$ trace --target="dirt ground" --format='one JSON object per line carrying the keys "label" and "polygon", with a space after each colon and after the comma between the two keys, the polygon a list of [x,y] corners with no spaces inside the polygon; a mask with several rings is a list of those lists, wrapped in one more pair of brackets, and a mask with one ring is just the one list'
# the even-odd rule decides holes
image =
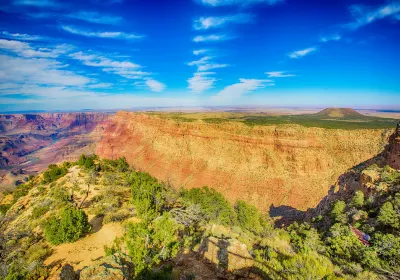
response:
{"label": "dirt ground", "polygon": [[[91,265],[94,261],[104,256],[104,245],[111,245],[115,238],[123,235],[123,226],[119,223],[110,223],[102,226],[99,230],[73,243],[62,244],[55,247],[54,252],[45,262],[46,265],[60,262],[63,264],[71,263],[75,270]],[[96,231],[96,225],[94,225],[94,231]]]}

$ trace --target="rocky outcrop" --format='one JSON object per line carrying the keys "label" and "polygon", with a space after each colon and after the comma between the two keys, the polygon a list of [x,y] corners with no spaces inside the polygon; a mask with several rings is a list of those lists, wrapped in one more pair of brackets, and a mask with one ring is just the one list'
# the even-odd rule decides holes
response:
{"label": "rocky outcrop", "polygon": [[268,210],[272,204],[276,206],[287,205],[303,210],[314,207],[327,193],[340,175],[360,162],[371,158],[382,151],[392,130],[340,130],[316,128],[308,128],[296,125],[247,126],[241,123],[231,122],[220,124],[212,124],[199,121],[193,122],[180,122],[149,115],[129,112],[118,112],[105,127],[103,137],[97,146],[96,153],[103,157],[114,158],[125,156],[130,164],[140,170],[146,171],[160,180],[167,181],[177,187],[183,186],[187,188],[209,186],[224,194],[232,202],[241,199],[258,206],[260,210]]}
{"label": "rocky outcrop", "polygon": [[99,260],[94,264],[88,267],[82,269],[79,274],[79,280],[118,280],[133,279],[134,272],[134,268],[132,264],[126,261],[122,258],[116,255],[112,255]]}
{"label": "rocky outcrop", "polygon": [[252,257],[249,253],[247,246],[236,239],[230,238],[219,238],[211,236],[203,240],[203,242],[198,250],[198,252],[202,257],[208,261],[217,265],[221,268],[230,272],[237,271],[246,268],[252,267],[254,262]]}

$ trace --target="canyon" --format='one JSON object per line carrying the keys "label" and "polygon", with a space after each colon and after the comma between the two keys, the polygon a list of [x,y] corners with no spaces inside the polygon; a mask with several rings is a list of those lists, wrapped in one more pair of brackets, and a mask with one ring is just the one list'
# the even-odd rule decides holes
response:
{"label": "canyon", "polygon": [[[276,125],[249,125],[239,122],[229,121],[221,123],[211,123],[200,120],[190,121],[167,118],[156,114],[119,111],[115,114],[93,113],[46,114],[28,115],[1,115],[0,120],[1,142],[0,168],[4,185],[12,172],[16,175],[21,168],[23,174],[40,171],[50,163],[76,160],[81,153],[90,154],[94,153],[104,158],[114,159],[124,156],[129,164],[139,170],[144,171],[178,189],[206,186],[212,187],[223,194],[232,202],[241,199],[255,205],[262,211],[268,211],[272,208],[283,205],[289,206],[300,210],[316,207],[320,201],[337,182],[339,176],[350,168],[382,152],[394,129],[329,129],[292,124]],[[347,116],[353,112],[347,110],[339,112],[327,110],[327,117]]]}
{"label": "canyon", "polygon": [[109,117],[107,114],[93,113],[45,113],[41,114],[18,114],[0,115],[0,189],[11,189],[13,185],[17,184],[30,174],[35,174],[45,168],[50,164],[65,161],[71,161],[76,160],[79,155],[83,153],[93,153],[93,145],[101,139],[103,123],[106,123]]}

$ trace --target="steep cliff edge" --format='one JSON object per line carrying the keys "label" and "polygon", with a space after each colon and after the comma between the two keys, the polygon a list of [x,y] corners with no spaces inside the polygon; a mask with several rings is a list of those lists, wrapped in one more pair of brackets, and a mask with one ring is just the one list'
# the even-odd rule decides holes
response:
{"label": "steep cliff edge", "polygon": [[362,161],[366,160],[381,152],[392,130],[373,129],[367,130],[346,130],[311,128],[295,125],[247,126],[243,124],[230,122],[219,124],[211,124],[200,121],[194,122],[179,122],[148,115],[128,112],[118,112],[105,127],[102,140],[97,144],[96,153],[103,157],[114,158],[125,156],[130,164],[141,170],[146,171],[161,180],[168,181],[176,187],[183,186],[187,188],[210,185],[233,201],[243,199],[258,206],[261,210],[268,210],[271,205],[287,205],[303,210],[316,206],[343,172]]}
{"label": "steep cliff edge", "polygon": [[400,169],[400,121],[398,125],[397,125],[395,133],[390,137],[387,151],[386,156],[387,161],[390,166],[395,169]]}

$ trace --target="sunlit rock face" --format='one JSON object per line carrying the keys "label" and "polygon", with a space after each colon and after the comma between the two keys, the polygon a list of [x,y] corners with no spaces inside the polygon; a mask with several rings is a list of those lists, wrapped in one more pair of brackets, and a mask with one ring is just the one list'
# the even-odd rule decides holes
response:
{"label": "sunlit rock face", "polygon": [[96,148],[96,153],[107,158],[116,158],[124,155],[130,164],[141,170],[146,171],[161,180],[168,181],[177,188],[181,186],[189,188],[207,185],[222,193],[232,202],[241,199],[256,205],[262,210],[268,210],[271,206],[286,205],[304,210],[317,205],[340,175],[348,169],[374,156],[382,151],[392,130],[373,129],[349,130],[311,128],[295,125],[247,126],[243,124],[230,122],[221,124],[213,124],[201,122],[179,122],[149,115],[129,112],[118,112],[104,127],[104,133]]}

